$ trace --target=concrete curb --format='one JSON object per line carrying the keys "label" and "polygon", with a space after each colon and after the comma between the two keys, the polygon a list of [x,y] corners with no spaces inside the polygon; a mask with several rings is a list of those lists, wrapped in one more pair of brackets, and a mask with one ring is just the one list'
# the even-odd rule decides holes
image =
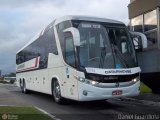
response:
{"label": "concrete curb", "polygon": [[47,115],[55,120],[62,120],[53,115],[42,109],[38,107],[34,106],[34,107],[46,115]]}

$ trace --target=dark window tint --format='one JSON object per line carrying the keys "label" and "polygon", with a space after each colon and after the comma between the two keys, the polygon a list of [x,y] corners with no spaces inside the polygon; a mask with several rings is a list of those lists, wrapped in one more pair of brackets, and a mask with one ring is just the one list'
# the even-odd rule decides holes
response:
{"label": "dark window tint", "polygon": [[48,53],[51,53],[58,54],[57,47],[55,39],[54,30],[52,28],[47,31],[45,37],[46,35],[46,41],[48,44],[47,45],[48,49]]}
{"label": "dark window tint", "polygon": [[72,34],[70,32],[66,32],[68,33],[65,33],[65,59],[66,63],[74,67],[75,67],[75,48],[74,47]]}
{"label": "dark window tint", "polygon": [[57,25],[56,28],[57,26],[58,35],[60,42],[61,47],[63,55],[64,58],[64,49],[65,47],[64,42],[65,44],[64,37],[64,32],[63,31],[68,28],[72,26],[70,21],[66,21],[64,22],[63,22]]}
{"label": "dark window tint", "polygon": [[109,28],[108,31],[108,35],[112,44],[112,49],[114,50],[116,63],[116,68],[122,67],[123,66],[125,68],[129,67],[133,67],[136,66],[137,63],[135,58],[135,54],[131,39],[130,39],[129,35],[126,30],[125,28]]}
{"label": "dark window tint", "polygon": [[47,29],[44,33],[43,36],[41,36],[35,41],[25,48],[20,52],[17,54],[16,59],[16,63],[19,64],[20,64],[27,61],[37,57],[40,57],[39,67],[40,69],[47,68],[48,60],[48,54],[51,53],[58,54],[57,49],[54,33],[54,32],[53,28],[51,28]]}

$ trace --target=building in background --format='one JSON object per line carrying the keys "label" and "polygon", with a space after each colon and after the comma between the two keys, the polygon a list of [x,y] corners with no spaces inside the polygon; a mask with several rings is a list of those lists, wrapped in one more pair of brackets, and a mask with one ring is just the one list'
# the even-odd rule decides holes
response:
{"label": "building in background", "polygon": [[130,0],[130,4],[128,6],[130,23],[130,27],[131,31],[135,31],[144,33],[147,37],[147,44],[148,42],[147,48],[142,50],[137,53],[138,59],[139,64],[142,70],[141,80],[146,84],[151,87],[154,92],[159,92],[160,90],[160,0]]}

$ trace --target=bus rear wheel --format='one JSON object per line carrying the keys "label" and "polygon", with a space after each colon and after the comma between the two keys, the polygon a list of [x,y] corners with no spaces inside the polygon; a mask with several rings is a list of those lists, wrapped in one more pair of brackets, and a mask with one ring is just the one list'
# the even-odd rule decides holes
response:
{"label": "bus rear wheel", "polygon": [[56,103],[60,104],[64,104],[64,100],[65,101],[63,97],[62,98],[61,93],[60,86],[58,80],[54,80],[52,86],[52,95]]}
{"label": "bus rear wheel", "polygon": [[22,85],[23,83],[22,88],[22,93],[27,94],[28,93],[28,89],[27,91],[25,80],[23,80],[23,81]]}
{"label": "bus rear wheel", "polygon": [[19,82],[21,91],[23,94],[23,81],[20,79]]}

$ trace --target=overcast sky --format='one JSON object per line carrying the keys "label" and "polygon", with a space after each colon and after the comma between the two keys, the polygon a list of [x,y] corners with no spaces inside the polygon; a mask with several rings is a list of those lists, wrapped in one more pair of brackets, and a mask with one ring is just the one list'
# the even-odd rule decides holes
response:
{"label": "overcast sky", "polygon": [[31,39],[38,32],[52,21],[54,20],[54,18],[66,15],[85,15],[94,16],[113,19],[121,21],[125,23],[126,24],[128,24],[128,8],[129,0],[0,0],[0,69],[2,70],[3,74],[11,72],[15,72],[15,61],[16,51],[19,49]]}

